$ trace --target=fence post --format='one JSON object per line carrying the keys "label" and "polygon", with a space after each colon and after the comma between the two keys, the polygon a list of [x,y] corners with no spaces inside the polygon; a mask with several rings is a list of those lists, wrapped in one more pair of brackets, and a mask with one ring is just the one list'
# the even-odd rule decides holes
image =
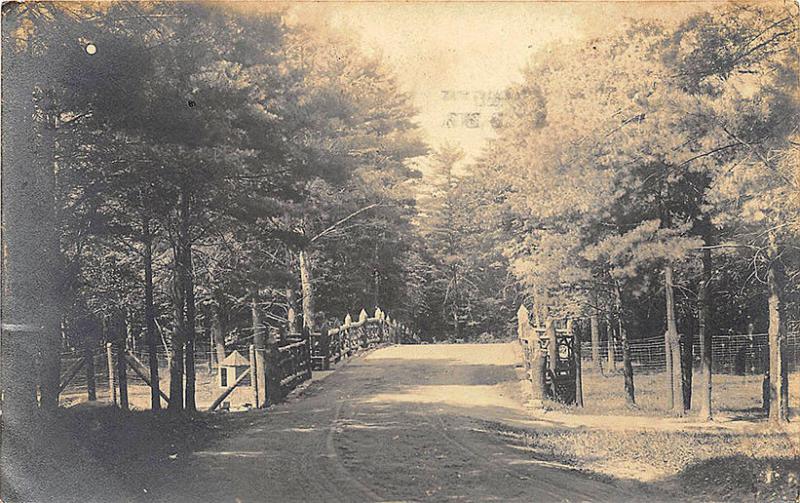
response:
{"label": "fence post", "polygon": [[261,407],[267,406],[268,402],[266,395],[268,388],[266,384],[268,368],[267,357],[267,337],[264,332],[264,327],[258,305],[258,290],[254,288],[250,290],[251,300],[251,320],[257,372],[251,379],[255,379],[259,396],[258,402]]}
{"label": "fence post", "polygon": [[259,392],[257,374],[258,376],[257,370],[258,371],[256,364],[255,345],[250,343],[249,350],[249,360],[250,370],[251,386],[253,391],[254,399],[254,408],[259,408]]}
{"label": "fence post", "polygon": [[351,331],[352,318],[349,313],[345,316],[344,323],[342,329],[344,330],[343,337],[344,338],[343,343],[344,353],[348,356],[350,356],[351,350],[350,329]]}
{"label": "fence post", "polygon": [[305,359],[305,367],[304,380],[311,379],[312,375],[312,367],[313,363],[312,358],[312,349],[311,351],[312,338],[314,335],[310,329],[304,328],[303,338],[304,340],[303,352],[301,356]]}
{"label": "fence post", "polygon": [[582,387],[582,350],[580,341],[574,328],[573,319],[568,319],[566,326],[568,336],[572,337],[574,348],[573,355],[575,362],[575,374],[576,396],[576,407],[584,407]]}
{"label": "fence post", "polygon": [[526,377],[530,379],[534,377],[531,374],[531,361],[533,353],[537,349],[532,346],[536,345],[537,341],[532,340],[529,319],[530,314],[528,310],[524,305],[521,304],[517,312],[518,328],[518,339],[523,351],[523,361]]}
{"label": "fence post", "polygon": [[517,312],[517,317],[518,325],[517,329],[518,335],[518,341],[522,342],[521,341],[528,338],[529,332],[530,323],[529,318],[530,314],[527,308],[522,303]]}
{"label": "fence post", "polygon": [[378,344],[382,343],[384,338],[383,333],[383,326],[381,317],[382,313],[381,309],[377,306],[374,313],[375,323],[375,334],[378,340]]}
{"label": "fence post", "polygon": [[129,410],[128,388],[127,383],[127,366],[125,362],[124,349],[121,344],[118,343],[116,353],[116,367],[118,378],[119,395],[120,407],[124,410]]}
{"label": "fence post", "polygon": [[272,405],[278,403],[283,399],[283,395],[281,387],[281,380],[280,353],[278,350],[278,341],[279,337],[278,330],[274,327],[270,327],[266,343],[266,400],[265,405]]}
{"label": "fence post", "polygon": [[369,337],[367,321],[368,315],[363,308],[359,314],[360,331],[361,340],[359,345],[363,348],[368,347],[369,343]]}
{"label": "fence post", "polygon": [[538,329],[534,331],[534,337],[530,337],[530,351],[532,356],[531,367],[532,399],[534,406],[539,407],[543,407],[546,394],[546,374],[547,370],[546,365],[545,355],[541,344],[542,336],[551,326],[551,322],[547,321],[549,325],[544,330]]}
{"label": "fence post", "polygon": [[319,335],[320,341],[320,349],[323,356],[322,366],[322,370],[329,370],[332,357],[331,344],[331,339],[327,322],[322,324],[322,328]]}
{"label": "fence post", "polygon": [[557,335],[554,322],[552,319],[548,319],[546,324],[548,339],[548,368],[551,378],[551,392],[553,397],[557,397],[555,378],[557,374],[558,350]]}
{"label": "fence post", "polygon": [[106,343],[107,362],[108,368],[108,378],[109,398],[112,404],[116,406],[117,404],[116,388],[115,383],[115,361],[113,355],[113,346],[111,342]]}

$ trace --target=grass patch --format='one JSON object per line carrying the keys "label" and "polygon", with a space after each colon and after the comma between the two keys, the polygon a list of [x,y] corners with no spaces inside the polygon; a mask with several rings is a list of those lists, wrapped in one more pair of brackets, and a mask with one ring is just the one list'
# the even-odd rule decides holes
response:
{"label": "grass patch", "polygon": [[[574,414],[607,415],[666,416],[673,414],[667,409],[667,401],[669,390],[669,380],[666,373],[634,374],[636,404],[632,406],[625,404],[624,379],[620,372],[602,375],[590,369],[584,369],[583,380],[584,408],[578,408],[556,403],[548,404],[551,409],[566,411]],[[715,413],[727,416],[757,419],[764,416],[761,410],[762,375],[744,375],[717,374],[713,376],[712,408]],[[693,409],[697,409],[701,394],[699,373],[695,373],[693,380]],[[800,373],[792,373],[790,377],[789,389],[800,389]],[[797,396],[790,396],[790,404],[794,407],[800,406]]]}
{"label": "grass patch", "polygon": [[526,448],[538,459],[561,462],[618,480],[623,480],[643,488],[668,492],[683,500],[716,501],[797,501],[800,490],[798,479],[800,472],[800,440],[778,430],[753,433],[686,432],[682,431],[603,431],[580,429],[511,430],[506,426],[489,426],[506,438],[507,442]]}

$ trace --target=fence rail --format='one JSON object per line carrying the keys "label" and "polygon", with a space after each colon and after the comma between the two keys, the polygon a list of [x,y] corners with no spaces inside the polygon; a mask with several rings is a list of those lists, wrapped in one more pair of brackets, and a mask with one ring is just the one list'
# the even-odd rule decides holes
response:
{"label": "fence rail", "polygon": [[[279,401],[299,385],[312,377],[313,370],[326,370],[362,349],[385,343],[398,343],[415,340],[411,330],[388,317],[379,309],[369,318],[363,309],[355,323],[348,314],[340,326],[315,333],[290,333],[284,338],[277,339],[265,348],[256,348],[247,340],[225,346],[227,356],[236,351],[243,355],[250,355],[248,368],[235,372],[231,378],[219,376],[220,365],[214,348],[195,348],[194,355],[197,384],[197,404],[213,410],[224,404],[243,387],[250,387],[252,391],[244,393],[251,407]],[[101,347],[69,351],[61,354],[61,395],[64,402],[98,401],[128,407],[128,396],[134,408],[148,408],[152,383],[149,366],[145,363],[150,359],[150,354],[141,348],[133,350],[118,341]],[[162,390],[169,390],[170,353],[166,344],[153,355],[158,363],[160,396],[165,406],[170,399]],[[258,388],[262,373],[264,377],[261,401]]]}
{"label": "fence rail", "polygon": [[310,355],[309,342],[307,338],[300,337],[291,337],[286,345],[278,346],[278,357],[277,366],[279,370],[279,377],[283,395],[294,389],[299,384],[311,378],[312,372],[312,363]]}

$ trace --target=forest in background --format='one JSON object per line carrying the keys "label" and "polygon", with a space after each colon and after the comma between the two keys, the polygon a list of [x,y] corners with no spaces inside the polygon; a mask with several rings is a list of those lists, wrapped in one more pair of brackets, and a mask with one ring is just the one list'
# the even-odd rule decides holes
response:
{"label": "forest in background", "polygon": [[[501,125],[478,161],[465,164],[457,146],[428,147],[415,122],[416,112],[384,63],[341,34],[285,24],[281,13],[244,15],[209,5],[165,3],[61,4],[6,4],[3,11],[3,138],[4,322],[46,327],[41,339],[3,337],[4,369],[21,377],[4,395],[31,409],[39,384],[43,409],[56,407],[60,350],[94,346],[111,338],[135,339],[152,350],[167,345],[173,362],[170,406],[193,410],[193,357],[200,332],[210,331],[218,351],[234,341],[251,338],[254,313],[265,328],[314,331],[361,308],[379,307],[429,340],[492,341],[510,334],[520,302],[532,306],[536,317],[593,318],[620,341],[666,334],[675,362],[681,361],[678,333],[705,340],[720,332],[769,331],[774,349],[798,320],[798,71],[796,6],[731,4],[672,23],[633,21],[601,38],[551,47],[532,59],[520,83],[507,90]],[[34,372],[28,363],[39,358],[41,371]]]}

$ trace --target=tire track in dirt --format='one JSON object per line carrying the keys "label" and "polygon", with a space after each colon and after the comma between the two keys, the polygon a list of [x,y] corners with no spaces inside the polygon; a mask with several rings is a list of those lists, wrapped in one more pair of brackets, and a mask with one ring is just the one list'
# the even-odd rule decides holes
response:
{"label": "tire track in dirt", "polygon": [[335,446],[335,438],[336,430],[340,423],[342,409],[344,406],[344,402],[338,402],[335,410],[334,417],[328,429],[325,442],[328,458],[334,462],[339,475],[356,487],[366,498],[361,501],[381,501],[384,499],[379,496],[369,487],[353,474],[353,472],[346,467],[339,456]]}

